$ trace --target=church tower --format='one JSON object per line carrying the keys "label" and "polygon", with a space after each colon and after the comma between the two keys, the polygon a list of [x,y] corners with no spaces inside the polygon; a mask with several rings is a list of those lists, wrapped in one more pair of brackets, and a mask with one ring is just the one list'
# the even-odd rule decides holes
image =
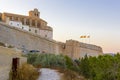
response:
{"label": "church tower", "polygon": [[40,13],[36,7],[34,10],[29,11],[29,15],[30,17],[34,17],[39,18],[40,17]]}

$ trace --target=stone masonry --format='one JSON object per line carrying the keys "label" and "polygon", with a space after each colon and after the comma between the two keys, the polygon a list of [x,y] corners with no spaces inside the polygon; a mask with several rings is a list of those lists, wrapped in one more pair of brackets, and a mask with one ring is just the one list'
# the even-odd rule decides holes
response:
{"label": "stone masonry", "polygon": [[10,26],[2,22],[0,22],[0,42],[6,43],[10,45],[17,47],[15,48],[23,49],[23,48],[27,50],[39,50],[42,54],[43,52],[45,53],[60,54],[67,55],[71,57],[72,58],[77,58],[84,57],[84,55],[95,56],[101,55],[103,52],[101,47],[95,45],[83,43],[73,40],[67,40],[66,43],[60,42],[53,40],[49,40],[45,38],[42,38],[41,36],[34,34],[31,33],[17,28]]}

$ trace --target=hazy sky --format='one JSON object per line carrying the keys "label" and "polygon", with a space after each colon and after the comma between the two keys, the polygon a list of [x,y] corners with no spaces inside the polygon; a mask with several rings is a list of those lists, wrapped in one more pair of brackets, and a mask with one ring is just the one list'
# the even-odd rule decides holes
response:
{"label": "hazy sky", "polygon": [[0,12],[9,12],[19,14],[28,15],[28,11],[34,9],[34,8],[38,8],[40,12],[40,17],[45,20],[47,21],[49,26],[53,27],[54,33],[54,39],[60,41],[64,42],[67,40],[71,39],[81,41],[88,42],[88,40],[81,40],[80,37],[82,35],[89,35],[91,36],[90,41],[91,44],[95,44],[100,46],[102,47],[104,52],[120,52],[120,0],[0,0]]}

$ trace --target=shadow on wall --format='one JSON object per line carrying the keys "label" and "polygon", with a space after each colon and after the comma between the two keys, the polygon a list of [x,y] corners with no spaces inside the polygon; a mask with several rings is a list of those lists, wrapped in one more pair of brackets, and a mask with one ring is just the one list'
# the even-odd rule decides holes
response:
{"label": "shadow on wall", "polygon": [[0,12],[0,21],[2,21],[2,14]]}

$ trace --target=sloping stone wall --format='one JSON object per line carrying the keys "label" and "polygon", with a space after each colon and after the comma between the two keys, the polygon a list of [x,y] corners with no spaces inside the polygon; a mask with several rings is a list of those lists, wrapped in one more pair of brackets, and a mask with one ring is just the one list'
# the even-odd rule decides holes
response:
{"label": "sloping stone wall", "polygon": [[9,26],[3,23],[0,23],[0,42],[6,43],[10,45],[14,46],[21,49],[23,48],[27,50],[39,50],[40,52],[53,53],[58,53],[57,48],[58,45],[56,41],[52,40],[50,40],[43,38],[36,34],[33,34],[29,32],[25,31],[21,29],[16,28],[11,26]]}
{"label": "sloping stone wall", "polygon": [[67,55],[73,58],[77,58],[82,57],[87,54],[87,55],[92,56],[97,56],[102,54],[103,52],[101,47],[95,45],[83,43],[73,40],[67,40],[66,43],[60,42],[54,40],[50,40],[42,37],[36,34],[31,33],[23,30],[21,29],[16,28],[5,24],[1,22],[0,23],[0,42],[6,43],[10,45],[14,46],[20,49],[33,50],[38,50],[42,53],[43,52],[47,53],[60,54]]}

